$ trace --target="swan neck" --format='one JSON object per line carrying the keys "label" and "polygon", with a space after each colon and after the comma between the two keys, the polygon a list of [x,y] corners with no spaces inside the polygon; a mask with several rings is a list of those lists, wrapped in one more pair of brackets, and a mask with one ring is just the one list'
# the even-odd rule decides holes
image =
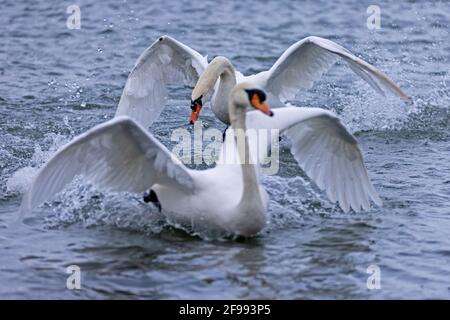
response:
{"label": "swan neck", "polygon": [[231,124],[234,131],[234,136],[242,171],[243,187],[243,192],[240,204],[248,205],[256,203],[261,204],[262,200],[259,188],[259,185],[257,173],[257,167],[253,162],[251,157],[250,150],[246,133],[246,109],[243,107],[238,107],[235,103],[231,102],[229,108]]}
{"label": "swan neck", "polygon": [[196,99],[201,96],[207,96],[211,90],[213,90],[216,83],[219,77],[221,81],[221,85],[224,83],[231,86],[230,93],[232,88],[236,85],[236,81],[234,68],[231,63],[227,58],[219,56],[213,59],[208,65],[200,77],[192,93],[192,99]]}

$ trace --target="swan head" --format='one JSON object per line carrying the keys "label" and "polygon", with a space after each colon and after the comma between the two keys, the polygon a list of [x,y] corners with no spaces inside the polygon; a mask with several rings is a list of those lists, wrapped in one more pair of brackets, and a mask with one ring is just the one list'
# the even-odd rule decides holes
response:
{"label": "swan head", "polygon": [[237,107],[246,108],[249,106],[259,110],[265,114],[269,116],[273,116],[273,113],[270,109],[266,101],[266,95],[264,91],[257,86],[253,84],[249,83],[241,83],[234,87],[231,94],[231,98],[234,103]]}
{"label": "swan head", "polygon": [[203,95],[200,95],[199,97],[192,100],[191,101],[191,108],[192,112],[191,113],[190,124],[194,124],[194,122],[198,120],[201,108],[202,108],[203,104]]}

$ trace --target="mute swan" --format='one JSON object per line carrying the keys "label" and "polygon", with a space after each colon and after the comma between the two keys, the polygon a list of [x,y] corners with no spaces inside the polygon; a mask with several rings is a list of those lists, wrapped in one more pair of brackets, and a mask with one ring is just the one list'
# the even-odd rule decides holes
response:
{"label": "mute swan", "polygon": [[[268,95],[268,101],[272,108],[283,106],[286,101],[294,98],[297,92],[302,88],[309,89],[337,60],[341,59],[346,62],[351,69],[371,85],[375,90],[384,96],[384,90],[392,93],[407,101],[412,100],[398,86],[379,70],[332,41],[320,37],[310,36],[297,42],[287,49],[269,70],[254,75],[246,76],[235,70],[234,75],[227,76],[226,72],[222,73],[221,79],[216,85],[216,89],[211,101],[214,114],[223,122],[229,125],[228,112],[228,94],[234,83],[249,82],[262,88]],[[208,65],[207,57],[204,57],[196,51],[168,36],[162,36],[141,54],[129,75],[120,99],[116,116],[127,115],[135,119],[145,127],[150,126],[163,110],[167,96],[167,85],[172,84],[183,84],[193,87]],[[194,112],[202,101],[201,95],[192,97]]]}
{"label": "mute swan", "polygon": [[[347,212],[351,206],[354,210],[368,209],[370,199],[380,205],[380,200],[369,179],[357,141],[331,112],[318,108],[303,109],[294,107],[279,108],[274,115],[265,102],[266,94],[253,84],[241,83],[231,91],[229,101],[229,114],[232,128],[226,133],[236,130],[235,139],[227,139],[228,143],[233,140],[233,149],[222,147],[220,158],[229,157],[224,153],[229,152],[241,162],[232,164],[220,160],[214,168],[200,171],[188,169],[138,123],[130,117],[120,116],[99,125],[78,136],[59,150],[41,169],[24,195],[20,209],[21,217],[60,191],[77,175],[83,175],[98,186],[113,191],[123,191],[141,193],[151,188],[156,194],[169,221],[198,228],[210,228],[238,235],[249,236],[256,234],[265,226],[267,219],[268,196],[258,178],[258,166],[249,161],[254,142],[244,135],[244,139],[238,139],[238,133],[244,134],[247,122],[252,127],[271,128],[282,128],[293,141],[292,151],[297,161],[319,187],[324,188],[332,201],[338,200],[341,207]],[[251,106],[260,110],[246,112],[246,108]]]}

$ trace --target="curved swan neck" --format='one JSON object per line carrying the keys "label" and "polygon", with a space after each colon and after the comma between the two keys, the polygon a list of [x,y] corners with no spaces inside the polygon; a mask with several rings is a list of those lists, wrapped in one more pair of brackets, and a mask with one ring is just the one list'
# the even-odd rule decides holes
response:
{"label": "curved swan neck", "polygon": [[221,85],[226,85],[231,87],[228,92],[229,94],[232,89],[236,84],[236,78],[234,68],[231,63],[228,59],[224,57],[218,56],[211,61],[200,77],[195,87],[192,92],[192,98],[193,100],[206,95],[213,89],[215,84],[220,77],[221,81]]}
{"label": "curved swan neck", "polygon": [[192,100],[198,99],[201,95],[206,99],[214,88],[217,81],[220,77],[220,81],[212,105],[213,112],[220,120],[226,123],[230,123],[229,118],[227,101],[228,101],[230,93],[236,84],[236,77],[234,67],[228,59],[224,57],[218,56],[211,61],[208,66],[200,77],[192,93]]}
{"label": "curved swan neck", "polygon": [[251,158],[250,150],[246,133],[246,108],[237,106],[231,99],[229,106],[229,111],[231,124],[234,131],[235,141],[242,169],[243,187],[243,192],[240,204],[249,204],[254,203],[261,204],[262,202],[259,187],[258,179],[256,171],[257,169],[256,165],[252,163]]}

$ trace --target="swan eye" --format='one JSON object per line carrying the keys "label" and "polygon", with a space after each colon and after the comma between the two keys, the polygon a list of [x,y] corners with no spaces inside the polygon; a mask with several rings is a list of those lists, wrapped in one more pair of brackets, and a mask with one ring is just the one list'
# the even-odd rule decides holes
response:
{"label": "swan eye", "polygon": [[254,96],[256,95],[261,103],[265,101],[266,99],[266,95],[264,91],[257,89],[250,89],[248,90],[244,90],[246,91],[248,95],[248,98],[251,102],[253,98],[254,100]]}
{"label": "swan eye", "polygon": [[202,96],[201,96],[195,100],[191,101],[191,110],[193,111],[197,111],[197,106],[198,104],[201,108],[202,106]]}

